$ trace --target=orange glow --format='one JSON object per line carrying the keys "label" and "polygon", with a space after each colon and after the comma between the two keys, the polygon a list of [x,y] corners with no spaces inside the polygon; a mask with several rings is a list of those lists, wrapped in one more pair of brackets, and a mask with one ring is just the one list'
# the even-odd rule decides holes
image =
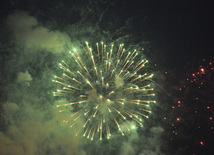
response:
{"label": "orange glow", "polygon": [[205,74],[205,69],[203,68],[201,68],[201,73],[204,74]]}

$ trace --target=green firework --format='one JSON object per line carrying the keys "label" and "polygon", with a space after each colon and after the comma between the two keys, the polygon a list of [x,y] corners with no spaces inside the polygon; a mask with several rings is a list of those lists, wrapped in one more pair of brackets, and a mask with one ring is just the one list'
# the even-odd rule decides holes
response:
{"label": "green firework", "polygon": [[120,133],[123,135],[136,127],[136,125],[143,127],[142,123],[144,118],[148,118],[149,113],[151,113],[149,105],[156,102],[152,99],[155,95],[150,84],[153,74],[148,75],[145,71],[144,66],[149,62],[145,59],[137,60],[138,54],[136,50],[130,52],[126,52],[122,43],[115,51],[113,44],[109,48],[101,42],[101,44],[96,43],[96,50],[94,51],[91,49],[86,41],[86,47],[82,49],[83,51],[74,50],[69,52],[72,61],[76,61],[71,67],[70,63],[63,61],[59,65],[63,71],[63,75],[60,77],[55,75],[55,80],[52,81],[61,85],[62,89],[55,91],[53,96],[58,96],[64,99],[59,100],[57,106],[60,110],[59,111],[63,113],[72,113],[62,121],[69,124],[72,129],[75,125],[77,127],[76,136],[80,134],[92,140],[96,138],[102,139],[105,138],[109,139],[112,133]]}

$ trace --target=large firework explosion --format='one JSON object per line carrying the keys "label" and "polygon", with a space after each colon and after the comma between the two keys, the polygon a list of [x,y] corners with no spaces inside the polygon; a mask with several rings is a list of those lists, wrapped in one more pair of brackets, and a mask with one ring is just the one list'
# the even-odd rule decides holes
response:
{"label": "large firework explosion", "polygon": [[[126,52],[123,44],[120,44],[117,50],[114,50],[114,44],[109,48],[101,42],[101,44],[96,43],[96,51],[93,51],[86,41],[86,48],[83,47],[81,50],[77,50],[69,51],[70,57],[70,62],[64,60],[58,65],[63,71],[63,75],[60,77],[56,75],[53,81],[61,85],[61,89],[54,92],[54,96],[59,96],[59,100],[57,106],[65,116],[64,122],[69,124],[71,128],[75,128],[76,132],[76,136],[82,133],[86,137],[92,140],[98,137],[101,141],[105,137],[109,139],[112,133],[120,132],[124,136],[126,132],[136,128],[136,124],[143,128],[143,119],[148,118],[149,113],[151,113],[150,107],[150,103],[155,103],[155,100],[151,100],[152,96],[155,96],[152,86],[150,85],[153,74],[147,74],[144,66],[149,62],[144,58],[139,60],[137,51]],[[75,63],[71,64],[73,60]]]}

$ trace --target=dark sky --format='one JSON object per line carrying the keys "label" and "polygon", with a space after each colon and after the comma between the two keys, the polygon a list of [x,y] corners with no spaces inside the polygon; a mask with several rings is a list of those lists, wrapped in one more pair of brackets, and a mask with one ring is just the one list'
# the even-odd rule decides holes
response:
{"label": "dark sky", "polygon": [[[0,121],[1,125],[0,132],[0,154],[12,153],[11,148],[17,151],[16,154],[91,154],[95,153],[106,154],[131,154],[154,155],[195,153],[194,147],[198,145],[184,144],[186,131],[181,127],[181,131],[185,131],[180,139],[175,140],[170,130],[171,122],[169,114],[172,114],[171,105],[180,98],[184,99],[188,102],[192,102],[190,90],[196,94],[200,94],[202,98],[207,98],[206,94],[211,93],[205,87],[203,93],[198,93],[197,85],[189,85],[187,89],[182,95],[178,94],[177,89],[187,83],[186,77],[196,72],[200,63],[203,58],[207,60],[214,56],[214,10],[212,5],[209,1],[197,0],[116,0],[15,0],[5,0],[0,3],[0,50],[1,78]],[[95,150],[93,144],[89,144],[81,139],[72,137],[70,140],[70,130],[66,129],[62,124],[58,123],[59,117],[53,107],[56,104],[52,94],[55,85],[50,82],[54,74],[59,72],[57,64],[62,59],[67,59],[65,51],[72,46],[80,46],[86,40],[93,43],[101,41],[112,43],[123,43],[131,48],[144,49],[143,53],[148,59],[156,75],[154,79],[157,90],[157,100],[161,103],[154,107],[154,112],[158,112],[152,116],[150,120],[144,122],[148,125],[144,129],[135,131],[124,139],[119,139],[108,144],[106,148],[101,148],[106,145],[97,142]],[[199,76],[201,81],[207,81],[207,86],[213,86],[211,72],[209,76]],[[209,104],[213,103],[213,99],[209,96],[210,100]],[[181,115],[184,111],[175,111]],[[211,68],[204,65],[207,70]],[[171,117],[178,117],[175,114]],[[193,106],[188,107],[190,110]],[[100,152],[96,150],[103,150]]]}
{"label": "dark sky", "polygon": [[[76,1],[32,1],[15,0],[13,1],[5,1],[1,2],[1,21],[3,22],[7,15],[13,11],[18,9],[30,12],[30,14],[38,16],[42,20],[48,20],[53,21],[54,19],[56,23],[62,27],[77,22],[81,16],[78,11],[82,9],[82,13],[91,15],[88,16],[88,23],[95,23],[102,10],[106,11],[103,15],[103,20],[99,23],[101,28],[114,33],[116,29],[124,25],[128,18],[133,18],[127,26],[125,33],[130,33],[136,36],[137,39],[146,38],[146,40],[150,41],[155,48],[160,51],[170,64],[180,64],[188,62],[194,57],[212,56],[214,47],[213,43],[214,37],[213,24],[214,12],[211,3],[208,1],[194,0],[187,1],[181,0],[170,0],[162,1],[148,0],[134,1],[130,0],[120,1]],[[59,17],[63,15],[63,19]]]}

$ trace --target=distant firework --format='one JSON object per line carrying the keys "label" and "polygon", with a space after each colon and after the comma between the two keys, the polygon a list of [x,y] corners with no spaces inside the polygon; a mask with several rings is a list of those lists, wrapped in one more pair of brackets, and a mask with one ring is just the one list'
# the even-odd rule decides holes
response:
{"label": "distant firework", "polygon": [[153,74],[147,74],[145,70],[145,65],[149,62],[145,58],[138,60],[138,54],[135,50],[131,52],[126,52],[122,43],[116,51],[113,45],[109,48],[101,42],[102,45],[96,44],[96,52],[93,51],[86,42],[86,48],[79,50],[74,49],[73,52],[68,52],[71,56],[72,60],[70,63],[63,61],[59,65],[63,71],[63,75],[61,77],[55,76],[54,82],[60,84],[62,89],[54,92],[54,96],[58,96],[61,98],[57,106],[60,110],[60,112],[71,113],[62,122],[69,123],[71,128],[75,126],[77,130],[76,132],[76,136],[81,133],[86,137],[92,140],[98,137],[101,141],[104,137],[109,139],[112,133],[117,133],[118,131],[122,135],[138,126],[143,127],[143,119],[148,117],[149,113],[151,113],[150,108],[150,103],[155,103],[155,100],[151,100],[155,95],[152,86],[150,85]]}
{"label": "distant firework", "polygon": [[[214,65],[213,67],[214,61],[212,58],[209,60],[203,59],[200,65],[192,71],[188,72],[185,81],[182,81],[183,85],[178,89],[177,94],[179,94],[179,98],[175,101],[177,102],[172,106],[172,122],[173,132],[177,138],[183,137],[187,138],[188,137],[191,142],[189,148],[193,148],[194,152],[197,153],[205,154],[205,150],[208,151],[208,148],[212,148],[213,143],[214,131],[214,124],[213,120],[214,112],[214,95],[213,97],[214,89]],[[191,135],[190,133],[191,130]]]}

